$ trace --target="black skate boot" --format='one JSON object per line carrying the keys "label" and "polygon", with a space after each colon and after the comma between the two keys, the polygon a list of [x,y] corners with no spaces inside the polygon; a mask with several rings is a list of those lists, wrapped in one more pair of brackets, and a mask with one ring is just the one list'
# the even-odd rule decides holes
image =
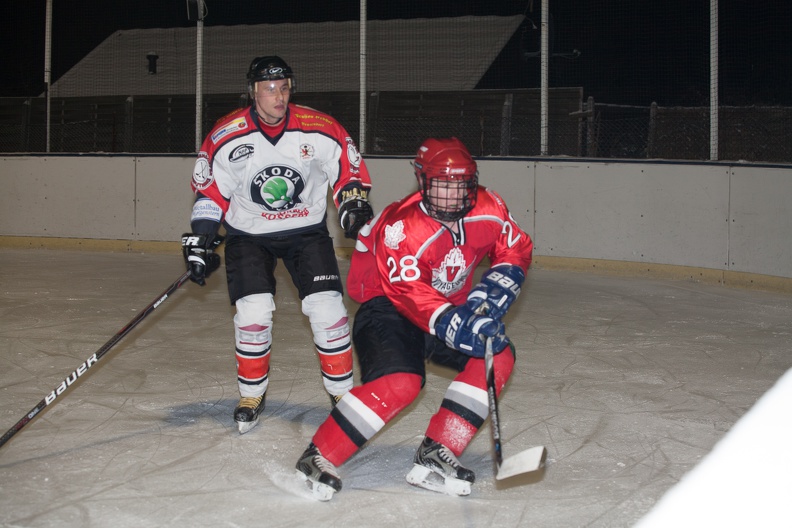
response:
{"label": "black skate boot", "polygon": [[471,491],[471,485],[475,479],[474,472],[460,465],[455,455],[445,446],[426,437],[418,449],[414,457],[414,468],[407,474],[407,483],[430,490],[451,495],[469,495]]}
{"label": "black skate boot", "polygon": [[242,397],[234,411],[234,419],[237,423],[240,435],[251,430],[258,422],[259,416],[265,405],[265,394],[258,397]]}
{"label": "black skate boot", "polygon": [[325,458],[322,455],[315,445],[311,443],[302,455],[296,466],[298,477],[305,481],[307,486],[311,489],[314,498],[320,501],[329,501],[336,492],[341,490],[342,484],[340,478],[334,465]]}
{"label": "black skate boot", "polygon": [[334,409],[335,408],[337,404],[341,399],[344,395],[334,395],[330,394],[329,397],[330,397],[331,405]]}

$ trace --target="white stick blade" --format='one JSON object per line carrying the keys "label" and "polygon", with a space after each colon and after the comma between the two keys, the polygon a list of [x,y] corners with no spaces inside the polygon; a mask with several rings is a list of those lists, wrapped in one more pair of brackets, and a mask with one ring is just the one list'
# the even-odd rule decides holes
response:
{"label": "white stick blade", "polygon": [[498,468],[496,479],[501,480],[520,474],[531,472],[543,468],[546,457],[546,450],[544,446],[536,446],[521,452],[506,459]]}

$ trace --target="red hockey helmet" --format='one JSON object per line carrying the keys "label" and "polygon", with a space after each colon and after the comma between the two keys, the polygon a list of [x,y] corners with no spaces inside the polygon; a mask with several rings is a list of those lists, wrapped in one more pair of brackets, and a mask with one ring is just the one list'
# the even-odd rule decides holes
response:
{"label": "red hockey helmet", "polygon": [[432,138],[425,140],[419,148],[413,164],[422,195],[422,202],[427,212],[435,219],[447,222],[454,222],[465,216],[475,206],[478,186],[478,176],[477,165],[463,143],[455,137],[438,139]]}

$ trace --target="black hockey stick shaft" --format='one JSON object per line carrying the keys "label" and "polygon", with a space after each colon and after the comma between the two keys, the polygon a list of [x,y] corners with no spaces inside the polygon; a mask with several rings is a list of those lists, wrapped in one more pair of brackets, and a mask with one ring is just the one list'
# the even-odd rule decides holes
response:
{"label": "black hockey stick shaft", "polygon": [[499,468],[503,462],[503,457],[500,430],[500,426],[494,367],[494,355],[492,347],[492,338],[488,337],[486,341],[485,358],[485,371],[491,423],[491,430],[496,462]]}
{"label": "black hockey stick shaft", "polygon": [[31,421],[46,407],[54,402],[60,396],[81,376],[94,365],[112,348],[153,311],[157,308],[189,278],[190,274],[188,270],[174,282],[150,304],[140,312],[125,326],[106,343],[77,368],[30,411],[0,438],[0,448],[26,425]]}
{"label": "black hockey stick shaft", "polygon": [[[491,424],[491,430],[496,463],[499,468],[503,462],[502,444],[501,440],[498,407],[494,367],[494,353],[492,347],[492,337],[485,337],[485,374]],[[487,302],[483,302],[476,310],[476,314],[485,315],[489,313],[489,306]]]}

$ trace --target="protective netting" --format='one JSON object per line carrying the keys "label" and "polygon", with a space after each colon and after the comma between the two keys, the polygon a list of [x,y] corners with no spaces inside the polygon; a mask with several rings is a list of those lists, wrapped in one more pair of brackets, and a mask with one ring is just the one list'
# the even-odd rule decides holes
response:
{"label": "protective netting", "polygon": [[[190,153],[217,118],[247,102],[245,74],[252,57],[273,54],[281,55],[295,71],[297,87],[294,101],[329,113],[343,123],[366,154],[411,155],[426,136],[458,136],[478,156],[579,156],[609,158],[709,159],[792,162],[792,42],[786,31],[792,24],[792,5],[788,2],[678,0],[656,3],[629,1],[519,0],[455,2],[381,2],[367,7],[363,25],[359,2],[313,1],[277,6],[255,0],[206,0],[204,21],[189,20],[184,1],[52,1],[52,76],[48,91],[44,82],[45,8],[14,2],[6,22],[16,27],[33,20],[35,32],[10,44],[9,54],[33,59],[13,61],[0,87],[0,152],[97,152]],[[543,28],[548,39],[546,145],[542,136],[541,45]],[[715,126],[710,108],[713,93],[718,96]],[[197,13],[197,1],[186,4]]]}

